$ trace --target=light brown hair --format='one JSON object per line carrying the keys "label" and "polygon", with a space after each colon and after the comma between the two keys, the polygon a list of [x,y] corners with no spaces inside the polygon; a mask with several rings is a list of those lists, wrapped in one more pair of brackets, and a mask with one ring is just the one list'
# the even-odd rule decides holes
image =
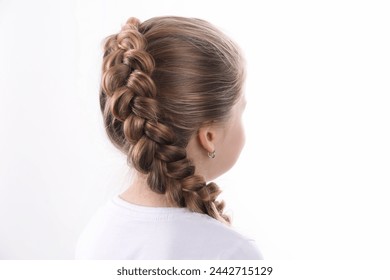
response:
{"label": "light brown hair", "polygon": [[244,70],[242,58],[239,49],[229,38],[208,22],[193,18],[171,17],[156,17],[140,23],[138,19],[131,17],[118,33],[105,38],[100,100],[106,131],[112,143],[128,156],[128,164],[141,173],[146,174],[148,186],[157,193],[164,194],[173,206],[186,207],[193,211],[207,214],[216,219],[230,223],[229,217],[223,213],[224,203],[216,200],[221,190],[215,183],[206,183],[203,177],[195,174],[195,167],[187,156],[186,147],[190,139],[201,126],[214,122],[223,123],[228,119],[232,108],[239,99],[244,78]]}

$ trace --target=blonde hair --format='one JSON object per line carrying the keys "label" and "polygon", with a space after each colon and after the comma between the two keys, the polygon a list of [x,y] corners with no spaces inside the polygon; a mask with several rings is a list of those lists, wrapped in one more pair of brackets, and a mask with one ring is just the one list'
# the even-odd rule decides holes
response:
{"label": "blonde hair", "polygon": [[239,99],[244,78],[244,67],[239,49],[229,38],[209,23],[200,19],[177,17],[156,17],[141,23],[137,18],[130,18],[118,33],[105,38],[100,97],[100,102],[107,134],[112,143],[127,156],[129,165],[141,173],[147,174],[147,182],[150,189],[160,194],[165,194],[169,202],[178,207],[186,207],[193,211],[206,214],[221,221],[230,223],[229,217],[223,213],[224,203],[216,200],[221,191],[215,183],[206,183],[203,177],[195,174],[195,167],[187,156],[186,147],[190,139],[202,125],[213,122],[224,122],[229,118],[232,107]]}

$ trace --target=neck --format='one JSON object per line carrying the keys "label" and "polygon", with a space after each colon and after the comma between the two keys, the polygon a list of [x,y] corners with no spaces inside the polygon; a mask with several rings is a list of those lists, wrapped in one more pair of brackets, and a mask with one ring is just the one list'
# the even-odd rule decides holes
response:
{"label": "neck", "polygon": [[130,185],[124,192],[119,195],[124,200],[130,203],[143,206],[156,207],[172,207],[168,202],[165,195],[156,193],[150,189],[147,183],[147,175],[141,174],[137,172],[134,177],[133,181]]}

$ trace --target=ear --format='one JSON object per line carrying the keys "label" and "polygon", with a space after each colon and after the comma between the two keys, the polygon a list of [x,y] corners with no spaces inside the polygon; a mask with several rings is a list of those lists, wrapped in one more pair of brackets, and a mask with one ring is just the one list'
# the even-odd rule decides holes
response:
{"label": "ear", "polygon": [[203,126],[205,127],[201,127],[198,131],[198,135],[197,136],[200,146],[208,152],[212,152],[215,151],[216,138],[217,134],[215,129],[211,126]]}

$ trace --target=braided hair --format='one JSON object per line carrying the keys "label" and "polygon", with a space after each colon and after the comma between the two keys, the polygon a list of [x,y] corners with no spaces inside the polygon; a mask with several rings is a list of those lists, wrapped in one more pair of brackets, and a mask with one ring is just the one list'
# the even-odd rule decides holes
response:
{"label": "braided hair", "polygon": [[207,22],[199,19],[176,17],[156,17],[141,23],[137,18],[130,18],[118,33],[105,38],[100,97],[100,103],[106,131],[111,142],[120,150],[127,155],[128,164],[141,173],[147,175],[147,184],[154,192],[165,195],[171,204],[178,207],[186,207],[195,212],[204,213],[223,222],[230,223],[229,217],[223,213],[224,203],[216,200],[221,191],[215,183],[206,183],[202,176],[195,174],[195,167],[187,155],[186,148],[190,139],[201,126],[213,122],[223,122],[227,120],[232,107],[239,99],[244,77],[244,70],[241,56],[236,45],[216,28]]}

